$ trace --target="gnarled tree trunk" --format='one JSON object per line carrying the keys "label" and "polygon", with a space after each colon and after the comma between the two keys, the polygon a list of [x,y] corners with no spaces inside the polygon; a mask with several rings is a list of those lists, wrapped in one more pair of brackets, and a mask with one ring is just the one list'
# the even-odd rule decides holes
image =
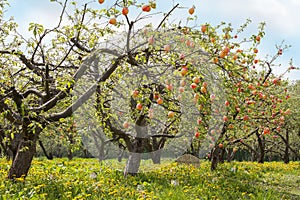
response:
{"label": "gnarled tree trunk", "polygon": [[26,140],[28,141],[24,141],[20,142],[17,153],[12,163],[12,165],[9,171],[8,176],[9,179],[13,179],[22,177],[26,177],[28,173],[34,154],[35,156],[36,150],[36,141],[34,140]]}

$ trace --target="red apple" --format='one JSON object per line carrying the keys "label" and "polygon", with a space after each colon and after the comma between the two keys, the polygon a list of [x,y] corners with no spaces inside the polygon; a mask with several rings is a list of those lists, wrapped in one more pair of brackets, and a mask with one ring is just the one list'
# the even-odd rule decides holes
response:
{"label": "red apple", "polygon": [[181,86],[181,88],[180,86],[178,90],[180,93],[184,92],[185,88],[184,90],[184,87]]}
{"label": "red apple", "polygon": [[194,83],[198,84],[200,81],[201,80],[197,77],[194,77],[193,80]]}
{"label": "red apple", "polygon": [[139,103],[136,105],[136,109],[141,110],[142,110],[143,106],[141,103]]}
{"label": "red apple", "polygon": [[188,68],[187,67],[183,67],[181,70],[181,75],[184,76],[187,74],[188,70]]}
{"label": "red apple", "polygon": [[243,118],[244,122],[245,121],[249,120],[249,116],[247,115],[246,114]]}
{"label": "red apple", "polygon": [[173,90],[173,85],[171,84],[167,84],[166,87],[169,91]]}
{"label": "red apple", "polygon": [[128,7],[123,7],[122,12],[123,15],[127,15],[129,12],[129,11]]}
{"label": "red apple", "polygon": [[191,7],[188,11],[191,16],[193,14],[195,10],[195,6]]}
{"label": "red apple", "polygon": [[169,52],[171,50],[171,46],[168,44],[164,46],[164,50],[167,52]]}
{"label": "red apple", "polygon": [[229,106],[230,105],[229,101],[226,100],[225,102],[225,106]]}
{"label": "red apple", "polygon": [[169,111],[168,114],[168,118],[173,118],[175,114],[173,111]]}
{"label": "red apple", "polygon": [[139,91],[138,90],[134,90],[132,93],[133,98],[134,97],[137,97],[139,93]]}
{"label": "red apple", "polygon": [[193,89],[196,89],[197,88],[197,84],[195,83],[193,83],[189,86]]}
{"label": "red apple", "polygon": [[202,124],[202,119],[198,119],[197,122],[198,125]]}
{"label": "red apple", "polygon": [[163,103],[163,99],[162,98],[158,98],[157,100],[157,104],[160,105]]}
{"label": "red apple", "polygon": [[208,30],[207,29],[206,25],[202,25],[201,28],[201,32],[204,33]]}
{"label": "red apple", "polygon": [[196,131],[195,136],[197,139],[200,135],[200,133],[198,132],[197,133]]}
{"label": "red apple", "polygon": [[150,36],[148,39],[148,43],[151,45],[153,45],[155,41],[153,36]]}
{"label": "red apple", "polygon": [[117,21],[116,22],[116,18],[112,18],[109,20],[109,24],[116,25]]}
{"label": "red apple", "polygon": [[142,6],[142,11],[146,12],[150,12],[151,10],[151,6],[149,5],[146,5]]}
{"label": "red apple", "polygon": [[124,122],[123,125],[124,128],[127,129],[129,128],[129,123],[128,122]]}

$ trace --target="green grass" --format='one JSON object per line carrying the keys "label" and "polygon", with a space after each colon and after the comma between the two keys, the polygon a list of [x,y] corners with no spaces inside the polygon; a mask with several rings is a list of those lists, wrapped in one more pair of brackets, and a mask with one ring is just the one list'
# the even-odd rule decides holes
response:
{"label": "green grass", "polygon": [[5,199],[106,199],[170,199],[174,200],[178,199],[247,199],[264,200],[268,199],[272,200],[281,199],[300,199],[300,166],[299,162],[293,162],[287,165],[280,162],[274,162],[261,164],[246,162],[236,162],[219,165],[218,170],[214,172],[209,171],[209,162],[202,162],[199,168],[185,165],[181,165],[168,161],[164,162],[161,166],[153,168],[153,164],[148,166],[153,170],[148,170],[135,177],[130,177],[124,178],[122,171],[118,170],[123,168],[124,163],[118,163],[114,161],[107,161],[101,165],[94,159],[76,159],[69,161],[66,159],[57,159],[50,161],[43,159],[35,159],[29,174],[25,181],[20,179],[13,183],[5,178],[10,165],[5,159],[0,159],[0,179],[5,181],[0,182],[0,200]]}

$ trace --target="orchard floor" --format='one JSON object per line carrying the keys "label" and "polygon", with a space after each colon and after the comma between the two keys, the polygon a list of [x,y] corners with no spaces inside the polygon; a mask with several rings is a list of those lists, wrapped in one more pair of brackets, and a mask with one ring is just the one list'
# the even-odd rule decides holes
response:
{"label": "orchard floor", "polygon": [[0,159],[0,181],[0,200],[23,199],[103,199],[169,199],[173,200],[190,199],[228,199],[232,200],[239,199],[271,200],[282,199],[300,199],[300,162],[292,162],[286,165],[280,162],[271,162],[262,164],[247,162],[236,162],[221,164],[216,171],[212,172],[209,169],[209,163],[204,160],[198,168],[185,165],[178,165],[174,162],[166,161],[155,169],[141,173],[137,176],[124,178],[122,172],[118,168],[126,163],[125,161],[120,164],[115,161],[107,161],[101,164],[95,159],[76,159],[69,161],[66,159],[55,159],[51,161],[41,158],[34,159],[34,161],[29,174],[25,181],[22,178],[13,183],[5,178],[9,168],[9,163],[4,159]]}

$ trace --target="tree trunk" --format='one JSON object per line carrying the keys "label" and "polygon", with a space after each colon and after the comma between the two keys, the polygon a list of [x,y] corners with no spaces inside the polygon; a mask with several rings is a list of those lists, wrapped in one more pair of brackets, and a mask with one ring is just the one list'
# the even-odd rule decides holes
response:
{"label": "tree trunk", "polygon": [[256,133],[258,144],[259,152],[257,160],[258,163],[264,163],[265,151],[265,147],[264,142],[261,137],[261,136],[257,131]]}
{"label": "tree trunk", "polygon": [[27,176],[33,157],[36,152],[36,141],[34,140],[28,140],[26,141],[22,141],[19,145],[18,151],[14,159],[11,167],[8,174],[8,178],[11,179],[19,178],[24,177],[24,178]]}
{"label": "tree trunk", "polygon": [[130,152],[129,156],[124,172],[124,176],[131,175],[137,175],[137,174],[139,170],[141,158],[141,154],[140,153],[136,153]]}
{"label": "tree trunk", "polygon": [[286,129],[286,139],[285,144],[284,159],[284,163],[288,164],[290,160],[289,159],[289,129]]}
{"label": "tree trunk", "polygon": [[46,159],[53,160],[53,156],[51,152],[48,154],[41,140],[38,141],[41,148],[44,154],[44,155],[48,158]]}
{"label": "tree trunk", "polygon": [[68,155],[67,153],[68,160],[72,160],[73,158],[73,153],[70,147],[68,150]]}
{"label": "tree trunk", "polygon": [[219,156],[219,161],[220,163],[224,163],[225,147],[224,149],[223,147],[220,151]]}
{"label": "tree trunk", "polygon": [[220,159],[219,155],[220,153],[220,149],[217,145],[213,150],[211,154],[211,171],[217,170],[216,169],[219,162],[219,157]]}
{"label": "tree trunk", "polygon": [[161,162],[161,157],[162,149],[159,149],[159,150],[151,152],[151,157],[154,164],[160,164]]}

